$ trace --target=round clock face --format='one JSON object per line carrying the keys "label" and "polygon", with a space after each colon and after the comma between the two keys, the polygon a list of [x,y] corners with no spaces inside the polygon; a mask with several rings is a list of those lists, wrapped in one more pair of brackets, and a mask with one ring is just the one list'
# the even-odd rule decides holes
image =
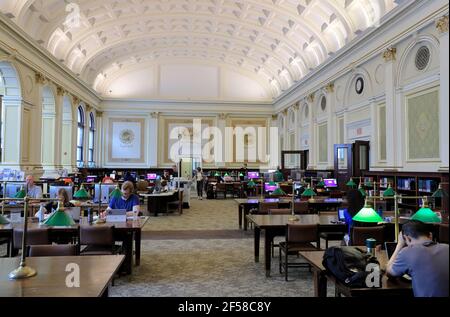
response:
{"label": "round clock face", "polygon": [[363,92],[364,88],[364,83],[363,78],[359,77],[356,81],[355,85],[355,89],[357,93],[357,94],[361,94]]}

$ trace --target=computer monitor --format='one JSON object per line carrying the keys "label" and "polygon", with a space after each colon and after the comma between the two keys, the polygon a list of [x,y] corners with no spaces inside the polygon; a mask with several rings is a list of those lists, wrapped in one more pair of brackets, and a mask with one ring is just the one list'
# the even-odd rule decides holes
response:
{"label": "computer monitor", "polygon": [[116,179],[116,174],[110,174],[110,176],[109,177],[114,180]]}
{"label": "computer monitor", "polygon": [[26,184],[24,183],[7,183],[6,186],[6,197],[9,198],[14,198],[14,197],[18,191],[19,192],[22,187],[25,188]]}
{"label": "computer monitor", "polygon": [[154,173],[150,173],[148,174],[147,175],[147,180],[156,180],[158,176],[158,175]]}
{"label": "computer monitor", "polygon": [[270,183],[265,183],[264,188],[265,192],[271,192],[275,191],[278,187],[278,185],[270,185]]}
{"label": "computer monitor", "polygon": [[89,175],[88,177],[87,175],[86,182],[91,183],[95,182],[97,178],[97,176],[93,175]]}
{"label": "computer monitor", "polygon": [[260,177],[259,172],[248,172],[248,179],[259,179]]}
{"label": "computer monitor", "polygon": [[337,182],[337,180],[335,179],[324,179],[325,187],[330,188],[334,188],[338,187]]}
{"label": "computer monitor", "polygon": [[103,204],[109,203],[110,199],[109,197],[111,192],[115,189],[117,185],[115,184],[102,184],[101,187],[101,194],[100,193],[100,186],[99,184],[95,184],[94,191],[94,202],[97,203],[99,202],[99,196],[101,195],[101,199],[101,203],[105,203]]}
{"label": "computer monitor", "polygon": [[49,189],[49,192],[50,198],[57,198],[58,192],[61,188],[65,189],[66,193],[67,192],[69,200],[72,200],[73,194],[73,187],[71,186],[53,186],[51,185]]}
{"label": "computer monitor", "polygon": [[342,222],[345,222],[346,220],[345,213],[346,215],[347,209],[348,208],[338,208],[338,220]]}

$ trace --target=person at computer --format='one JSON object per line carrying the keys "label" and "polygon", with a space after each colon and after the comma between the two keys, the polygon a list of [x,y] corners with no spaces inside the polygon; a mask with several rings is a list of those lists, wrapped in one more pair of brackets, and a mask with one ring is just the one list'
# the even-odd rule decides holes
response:
{"label": "person at computer", "polygon": [[203,199],[204,178],[204,175],[201,167],[197,167],[195,174],[195,178],[197,187],[197,191],[198,199],[201,200]]}
{"label": "person at computer", "polygon": [[111,199],[108,207],[104,216],[105,216],[108,211],[115,209],[123,209],[127,210],[127,216],[135,216],[140,215],[140,202],[139,197],[134,193],[134,185],[131,181],[127,181],[123,183],[121,188],[122,196],[118,198],[114,197]]}
{"label": "person at computer", "polygon": [[402,232],[399,234],[397,246],[387,265],[386,273],[390,277],[400,277],[406,274],[411,275],[413,291],[415,297],[449,297],[449,245],[433,242],[430,226],[420,221],[409,221],[402,226]]}
{"label": "person at computer", "polygon": [[70,202],[69,197],[67,192],[64,188],[60,188],[57,193],[57,199],[58,197],[59,201],[52,201],[45,205],[45,208],[48,214],[52,212],[52,210],[56,210],[58,207],[58,202],[61,202],[63,206],[68,208],[71,207],[76,207]]}
{"label": "person at computer", "polygon": [[114,181],[111,177],[106,174],[105,175],[103,179],[102,178],[102,183],[106,184],[110,184],[114,183]]}
{"label": "person at computer", "polygon": [[43,196],[41,187],[36,185],[34,179],[35,178],[31,175],[28,175],[26,178],[26,184],[27,196],[32,199],[41,199]]}
{"label": "person at computer", "polygon": [[162,177],[161,175],[161,180],[170,181],[171,177],[170,172],[168,170],[164,170]]}

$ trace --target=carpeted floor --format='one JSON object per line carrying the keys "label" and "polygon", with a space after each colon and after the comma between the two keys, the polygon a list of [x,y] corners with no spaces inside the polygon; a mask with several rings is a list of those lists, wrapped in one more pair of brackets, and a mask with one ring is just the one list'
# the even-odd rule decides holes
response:
{"label": "carpeted floor", "polygon": [[[188,297],[222,296],[227,297],[304,297],[313,296],[312,274],[306,268],[291,268],[289,276],[291,280],[287,283],[278,271],[278,257],[273,258],[272,267],[272,275],[269,279],[265,277],[263,254],[263,245],[261,245],[260,263],[255,263],[253,253],[253,231],[246,232],[238,229],[237,204],[234,200],[202,200],[192,199],[190,209],[185,209],[183,215],[172,214],[155,217],[151,217],[144,229],[141,266],[135,268],[132,276],[125,276],[117,279],[111,291],[112,296]],[[334,290],[329,288],[329,294],[333,294]]]}

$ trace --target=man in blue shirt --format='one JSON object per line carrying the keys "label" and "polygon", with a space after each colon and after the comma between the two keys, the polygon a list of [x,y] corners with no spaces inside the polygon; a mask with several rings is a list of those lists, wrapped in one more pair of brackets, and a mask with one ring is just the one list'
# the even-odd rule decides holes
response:
{"label": "man in blue shirt", "polygon": [[122,192],[122,197],[118,198],[113,197],[110,201],[109,206],[106,211],[114,209],[126,209],[128,213],[126,214],[129,216],[134,216],[140,214],[140,202],[139,197],[135,194],[133,194],[134,190],[134,186],[132,182],[128,181],[123,183],[121,190]]}
{"label": "man in blue shirt", "polygon": [[399,236],[396,249],[387,266],[387,276],[398,277],[408,274],[411,276],[414,295],[417,297],[449,297],[449,245],[436,243],[432,241],[432,235],[428,225],[419,221],[410,221],[402,226],[402,231]]}

